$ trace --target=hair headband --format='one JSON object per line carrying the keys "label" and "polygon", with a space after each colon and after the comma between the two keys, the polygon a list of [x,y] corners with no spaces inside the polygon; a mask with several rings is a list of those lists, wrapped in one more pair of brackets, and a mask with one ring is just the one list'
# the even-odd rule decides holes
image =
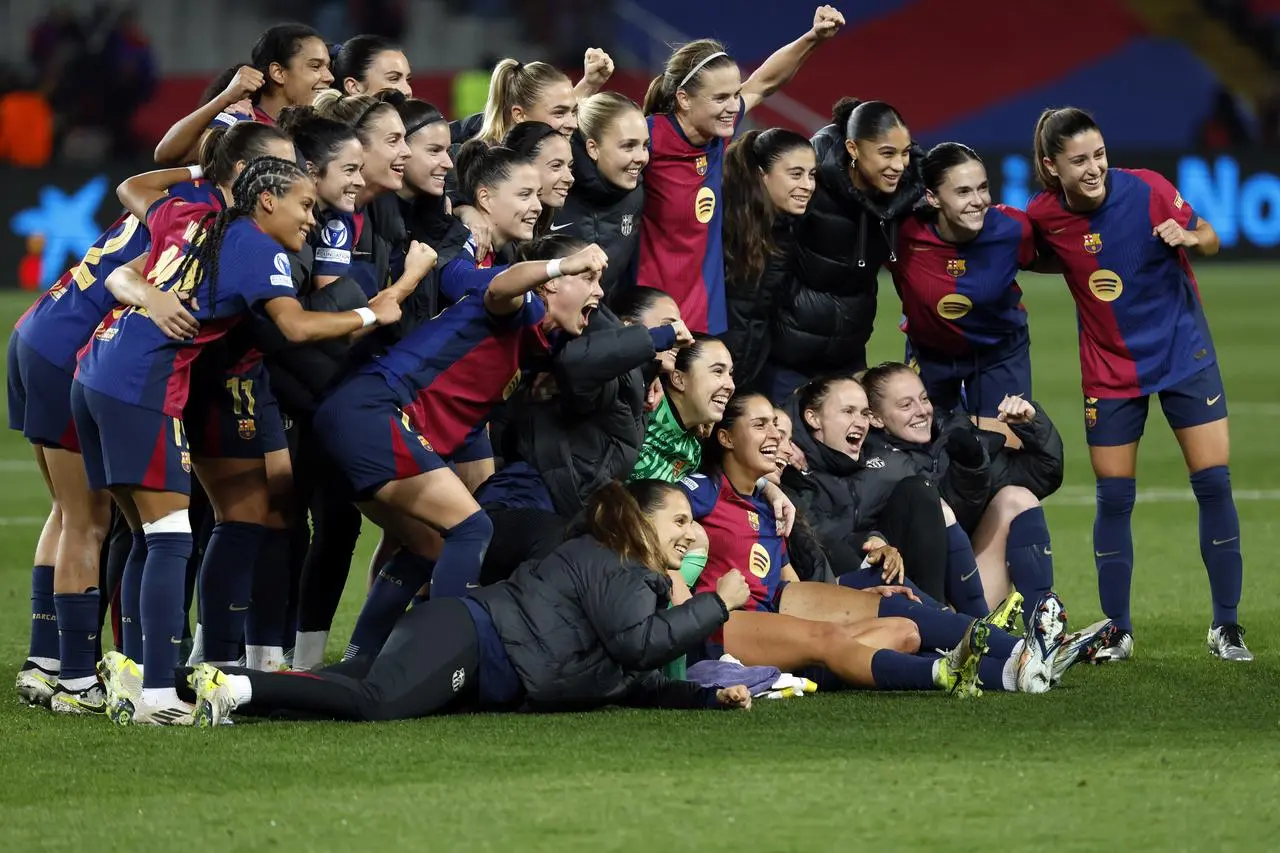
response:
{"label": "hair headband", "polygon": [[714,60],[722,57],[726,57],[727,53],[721,51],[710,54],[690,70],[681,81],[676,88],[681,89],[700,71],[708,64]]}

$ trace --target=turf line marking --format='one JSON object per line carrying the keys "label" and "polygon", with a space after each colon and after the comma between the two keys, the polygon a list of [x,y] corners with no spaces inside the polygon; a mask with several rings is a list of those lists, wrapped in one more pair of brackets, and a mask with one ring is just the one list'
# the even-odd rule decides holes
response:
{"label": "turf line marking", "polygon": [[[1195,503],[1195,495],[1188,489],[1154,488],[1138,490],[1137,503]],[[1093,506],[1096,500],[1094,488],[1068,487],[1046,499],[1046,505]],[[1235,489],[1233,493],[1236,502],[1263,502],[1280,501],[1280,490]]]}

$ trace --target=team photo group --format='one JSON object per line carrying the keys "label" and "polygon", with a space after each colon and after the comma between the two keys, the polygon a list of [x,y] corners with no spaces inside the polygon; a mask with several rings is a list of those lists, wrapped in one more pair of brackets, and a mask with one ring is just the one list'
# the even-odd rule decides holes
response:
{"label": "team photo group", "polygon": [[[214,726],[252,718],[380,721],[468,711],[565,711],[611,706],[743,710],[757,699],[839,690],[1048,693],[1075,664],[1118,664],[1136,653],[1130,598],[1138,449],[1154,397],[1180,446],[1199,513],[1198,544],[1208,578],[1207,652],[1226,662],[1252,661],[1237,612],[1242,588],[1241,534],[1229,473],[1228,402],[1191,260],[1218,252],[1219,236],[1166,178],[1135,163],[1110,166],[1103,130],[1086,109],[1049,105],[1025,136],[1041,189],[1023,210],[993,202],[983,157],[959,140],[921,148],[906,116],[868,90],[834,104],[830,123],[812,134],[742,124],[845,25],[840,11],[826,5],[749,75],[718,41],[676,45],[640,104],[609,88],[614,59],[590,47],[577,82],[547,62],[498,61],[482,114],[452,117],[414,95],[409,59],[395,42],[366,34],[337,45],[299,23],[268,28],[155,148],[156,167],[118,185],[119,217],[17,322],[7,350],[10,427],[29,441],[52,504],[33,551],[30,648],[15,677],[20,700],[61,714],[102,715],[119,725]],[[1044,503],[1062,486],[1066,448],[1053,419],[1082,418],[1097,493],[1092,540],[1102,621],[1072,625],[1054,586],[1054,554]],[[1017,279],[1025,270],[1070,290],[1078,321],[1081,411],[1048,413],[1033,396],[1031,328]],[[380,535],[352,636],[330,637],[362,529]],[[876,314],[882,335],[900,339],[901,361],[867,364]],[[881,273],[898,298],[878,306]]]}

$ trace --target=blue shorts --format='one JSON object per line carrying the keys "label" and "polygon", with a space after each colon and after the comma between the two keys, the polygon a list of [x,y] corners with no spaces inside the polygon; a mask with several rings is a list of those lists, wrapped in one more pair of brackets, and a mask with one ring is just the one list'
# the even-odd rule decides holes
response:
{"label": "blue shorts", "polygon": [[[1167,423],[1175,430],[1198,426],[1225,418],[1228,414],[1223,382],[1216,362],[1175,385],[1157,392]],[[1121,446],[1136,442],[1143,436],[1151,394],[1132,398],[1084,398],[1084,411],[1087,445],[1092,446]]]}
{"label": "blue shorts", "polygon": [[936,409],[947,411],[961,410],[975,416],[994,418],[998,415],[998,407],[1006,395],[1019,395],[1031,400],[1032,384],[1028,331],[1024,328],[1011,337],[1007,342],[995,347],[977,349],[966,355],[943,354],[908,342],[907,352],[908,362],[916,366],[926,390]]}
{"label": "blue shorts", "polygon": [[472,433],[464,442],[449,458],[450,463],[454,465],[491,459],[495,456],[488,431],[483,427]]}
{"label": "blue shorts", "polygon": [[188,431],[191,451],[195,457],[212,458],[258,459],[270,452],[285,449],[287,445],[284,426],[278,403],[271,391],[265,368],[259,365],[248,373],[223,373],[217,382],[193,385],[183,419]]}
{"label": "blue shorts", "polygon": [[321,404],[313,418],[313,429],[323,449],[342,471],[360,500],[366,499],[388,482],[408,478],[445,467],[445,461],[435,453],[428,439],[415,430],[400,407],[395,394],[379,374],[356,374]]}
{"label": "blue shorts", "polygon": [[76,381],[72,384],[71,405],[81,445],[89,486],[96,490],[112,486],[129,486],[185,494],[190,494],[191,458],[181,420],[163,413],[124,402],[90,389]]}
{"label": "blue shorts", "polygon": [[16,330],[10,337],[7,354],[7,373],[9,424],[11,429],[21,432],[28,441],[35,445],[80,452],[80,447],[71,410],[70,395],[73,376],[46,359],[22,340]]}

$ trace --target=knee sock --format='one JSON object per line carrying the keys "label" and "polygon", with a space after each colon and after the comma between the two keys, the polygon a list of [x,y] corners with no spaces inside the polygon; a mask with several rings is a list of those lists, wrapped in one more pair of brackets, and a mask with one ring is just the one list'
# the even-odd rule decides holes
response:
{"label": "knee sock", "polygon": [[493,532],[492,522],[483,510],[479,510],[460,523],[442,533],[443,546],[431,583],[431,597],[435,599],[464,596],[477,585],[481,566]]}
{"label": "knee sock", "polygon": [[141,616],[141,593],[144,569],[148,554],[147,538],[144,532],[133,532],[132,537],[132,545],[126,560],[121,582],[120,602],[121,616],[122,651],[125,656],[138,663],[143,660],[143,632]]}
{"label": "knee sock", "polygon": [[32,571],[31,592],[31,623],[28,659],[47,671],[57,671],[59,658],[59,627],[56,613],[54,591],[54,568],[50,566],[35,566]]}
{"label": "knee sock", "polygon": [[947,542],[947,586],[948,598],[957,611],[975,617],[985,616],[989,611],[986,602],[980,574],[970,539],[958,523],[946,528]]}
{"label": "knee sock", "polygon": [[380,571],[359,614],[350,642],[344,654],[344,660],[364,655],[376,655],[385,643],[399,618],[404,614],[417,590],[430,578],[435,563],[402,547]]}
{"label": "knee sock", "polygon": [[1237,610],[1242,590],[1242,563],[1239,521],[1232,493],[1228,466],[1215,466],[1192,474],[1189,479],[1199,507],[1199,538],[1201,555],[1208,573],[1213,603],[1213,627],[1238,622]]}
{"label": "knee sock", "polygon": [[[293,532],[287,529],[265,529],[261,547],[255,559],[252,586],[252,601],[245,625],[245,638],[247,658],[260,655],[263,649],[280,649],[281,656],[286,643],[291,645],[293,638],[288,628],[291,621],[288,606]],[[249,660],[249,668],[260,669],[254,662]]]}
{"label": "knee sock", "polygon": [[239,656],[241,643],[244,637],[246,616],[251,605],[254,566],[267,530],[262,525],[240,522],[221,522],[214,527],[199,573],[199,593],[204,659],[217,664],[235,661]]}
{"label": "knee sock", "polygon": [[934,679],[934,668],[939,659],[902,653],[890,650],[880,650],[875,653],[871,662],[872,675],[877,690],[933,690],[937,689]]}
{"label": "knee sock", "polygon": [[57,613],[57,622],[59,634],[59,656],[61,664],[59,682],[69,690],[82,690],[96,682],[95,666],[97,658],[95,653],[100,624],[98,620],[99,590],[95,588],[83,593],[54,594],[53,598]]}
{"label": "knee sock", "polygon": [[1030,617],[1042,596],[1051,591],[1053,584],[1053,564],[1049,531],[1042,507],[1034,507],[1023,512],[1014,518],[1010,526],[1006,546],[1006,562],[1011,582],[1023,596],[1023,615],[1024,625],[1029,625]]}
{"label": "knee sock", "polygon": [[185,512],[176,520],[177,513],[146,525],[146,557],[140,601],[140,607],[144,638],[143,646],[144,690],[172,690],[183,632],[183,587],[186,565],[192,546],[192,538]]}
{"label": "knee sock", "polygon": [[920,646],[922,651],[930,652],[936,649],[945,651],[954,648],[960,641],[973,618],[959,613],[931,608],[909,600],[906,596],[896,595],[881,599],[878,611],[879,617],[900,617],[910,619],[917,627],[921,639]]}
{"label": "knee sock", "polygon": [[1131,517],[1136,495],[1136,484],[1134,478],[1101,478],[1096,483],[1096,513],[1093,532],[1093,538],[1100,604],[1104,613],[1122,631],[1132,631],[1130,611],[1130,592],[1133,568],[1133,545],[1131,527]]}

